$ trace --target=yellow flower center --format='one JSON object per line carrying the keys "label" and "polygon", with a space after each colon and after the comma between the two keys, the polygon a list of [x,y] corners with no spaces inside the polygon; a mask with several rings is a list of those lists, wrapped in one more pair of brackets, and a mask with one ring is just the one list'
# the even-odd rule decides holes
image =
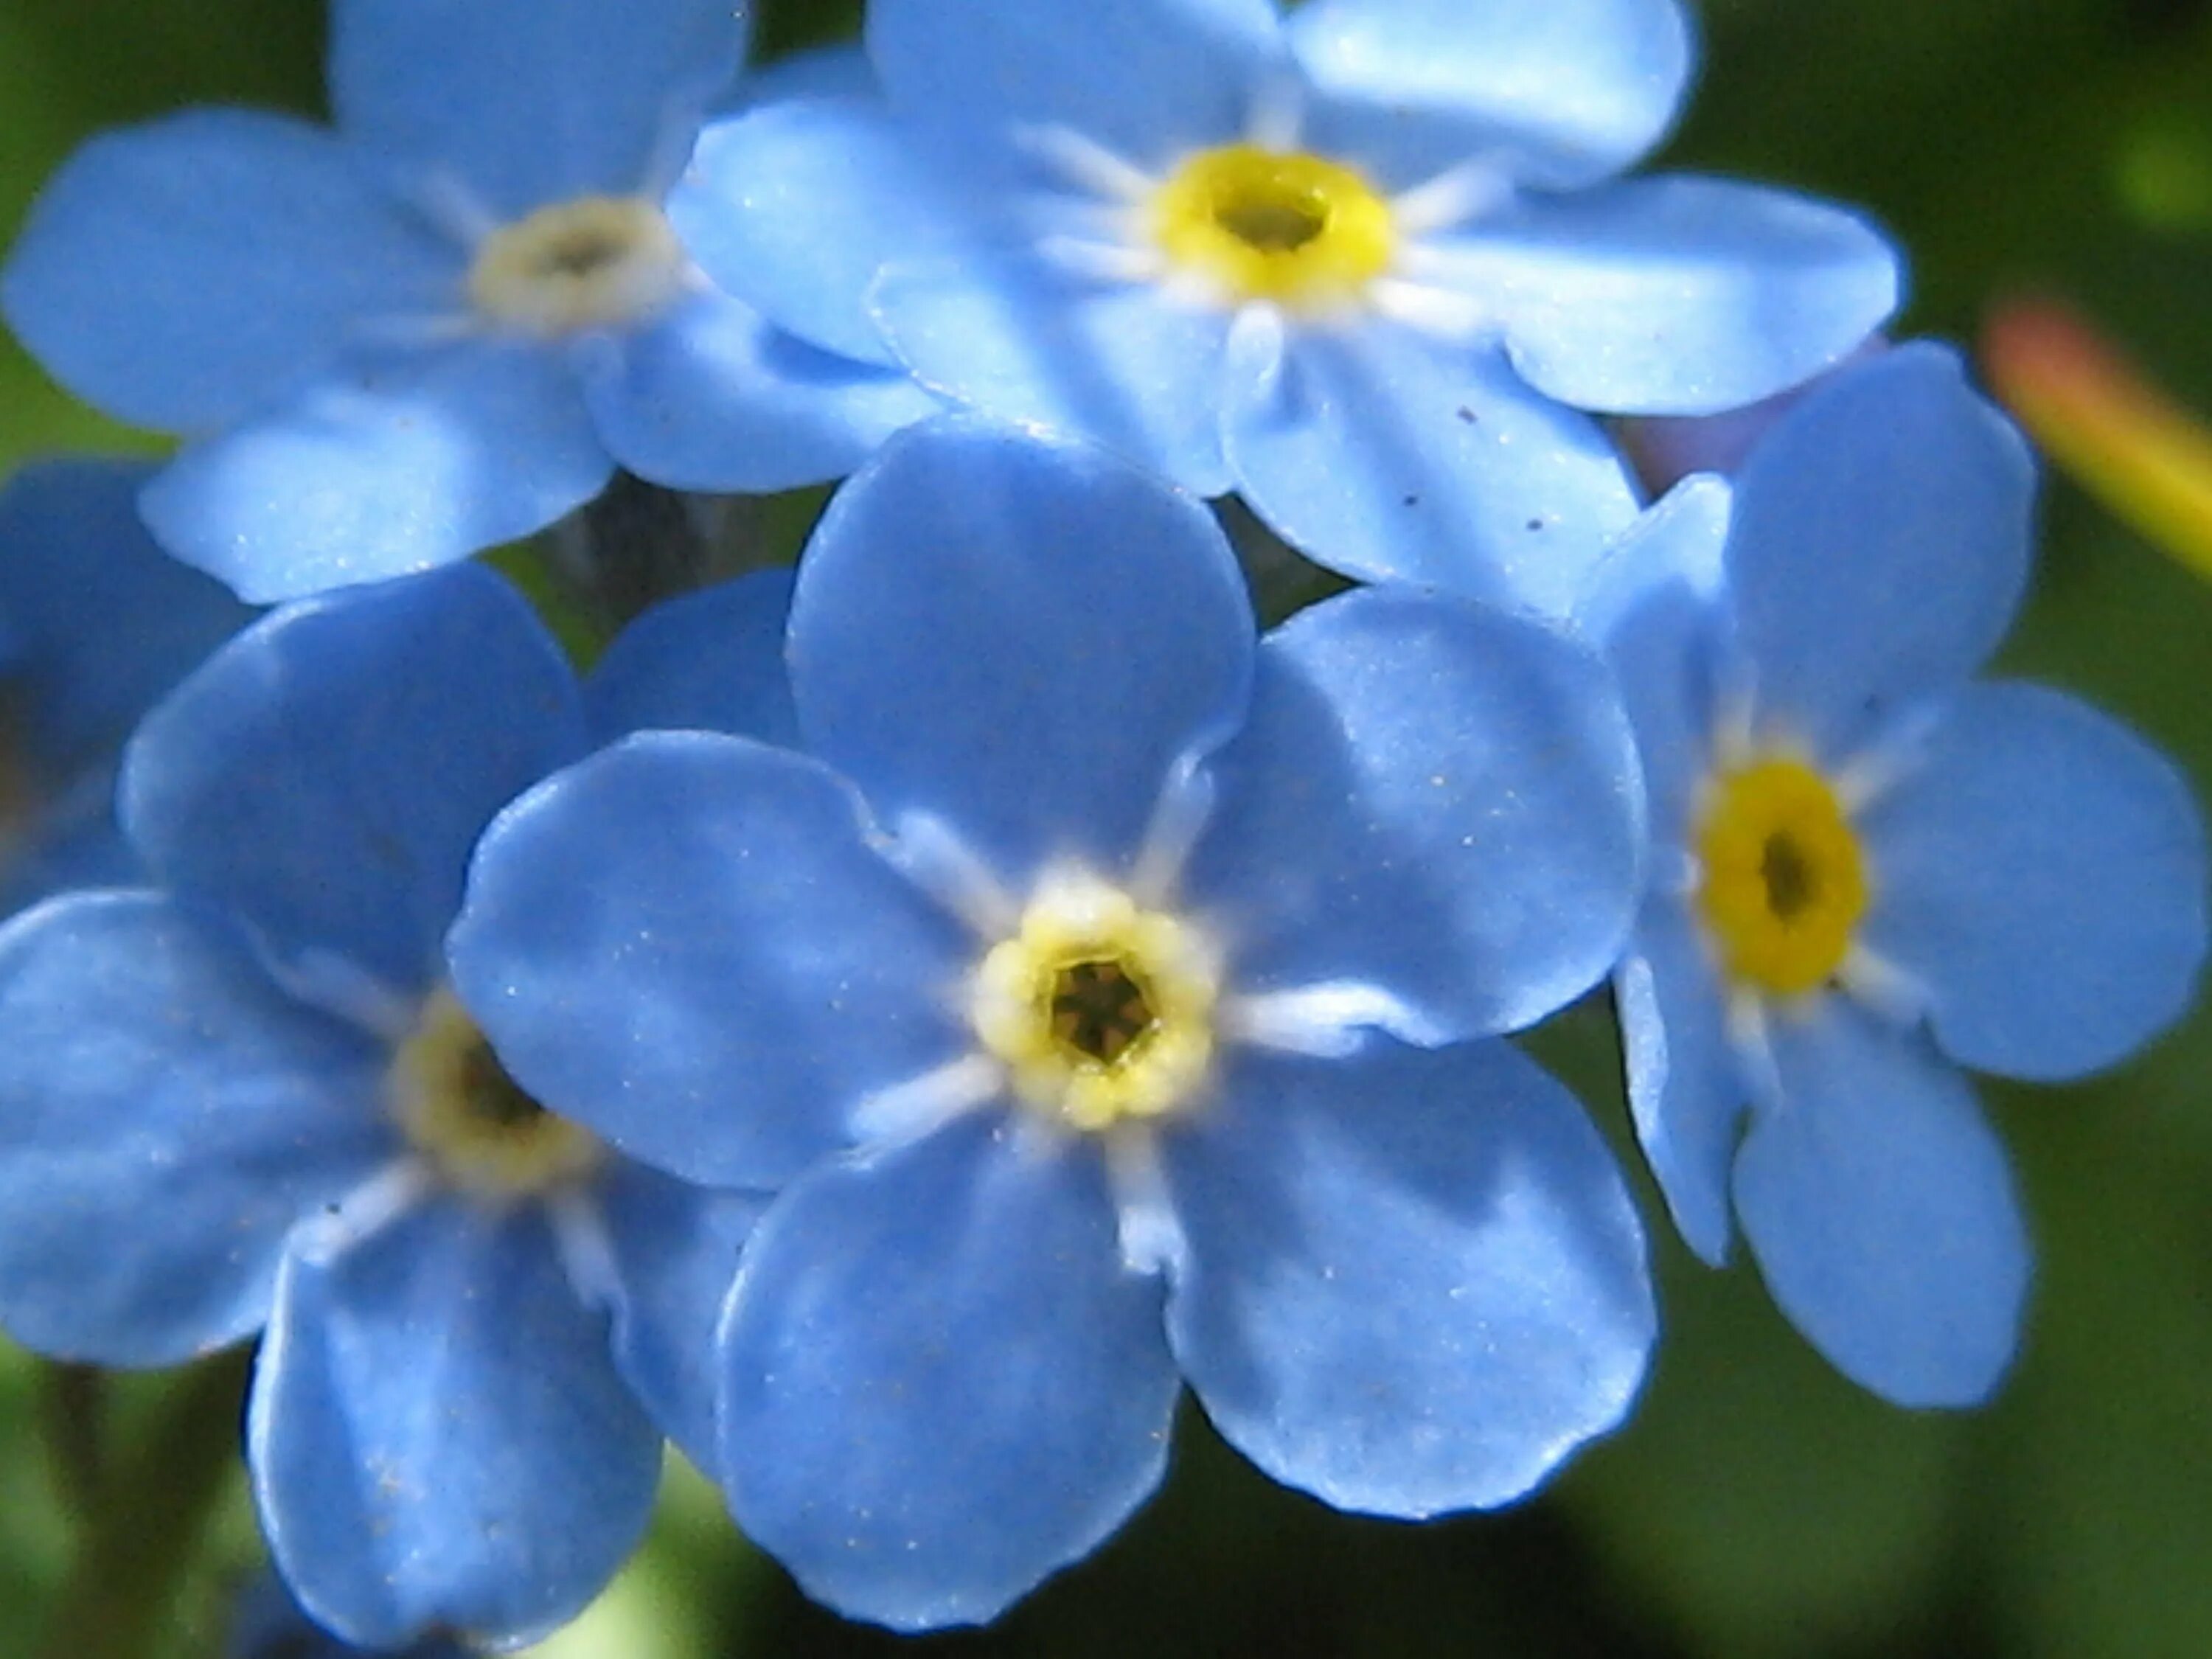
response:
{"label": "yellow flower center", "polygon": [[1157,1118],[1185,1104],[1205,1079],[1212,1053],[1218,966],[1196,931],[1170,914],[1140,908],[1127,894],[1086,877],[1063,877],[1046,882],[1024,913],[1018,933],[991,949],[976,971],[970,991],[970,1020],[983,1048],[1004,1064],[1020,1099],[1079,1130],[1100,1131],[1124,1120]]}
{"label": "yellow flower center", "polygon": [[1771,994],[1795,994],[1814,989],[1832,976],[1850,947],[1853,931],[1868,904],[1869,892],[1862,849],[1832,787],[1819,772],[1796,759],[1769,757],[1717,776],[1698,834],[1696,848],[1702,871],[1697,901],[1729,976]]}
{"label": "yellow flower center", "polygon": [[392,1112],[410,1141],[450,1185],[478,1197],[503,1200],[533,1195],[580,1179],[596,1168],[603,1154],[600,1143],[585,1129],[546,1110],[509,1077],[471,1018],[448,990],[433,994],[414,1033],[401,1046],[388,1078]]}
{"label": "yellow flower center", "polygon": [[1237,144],[1194,153],[1156,190],[1151,205],[1156,242],[1176,267],[1206,278],[1232,304],[1266,299],[1297,309],[1322,310],[1353,302],[1390,264],[1397,240],[1389,205],[1357,171],[1310,153],[1276,153],[1249,144]]}
{"label": "yellow flower center", "polygon": [[681,246],[659,205],[640,198],[592,197],[549,205],[485,238],[467,276],[468,297],[479,313],[497,324],[536,337],[551,337],[635,322],[665,306],[680,290],[687,262]]}

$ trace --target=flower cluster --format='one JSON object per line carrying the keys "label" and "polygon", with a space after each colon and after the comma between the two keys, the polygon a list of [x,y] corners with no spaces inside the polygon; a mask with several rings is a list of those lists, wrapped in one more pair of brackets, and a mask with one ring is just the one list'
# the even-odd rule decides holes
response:
{"label": "flower cluster", "polygon": [[[2028,452],[1940,345],[1867,343],[1897,302],[1896,255],[1850,211],[1723,179],[1624,175],[1673,120],[1692,54],[1674,1],[873,0],[864,43],[737,80],[744,24],[726,0],[333,0],[331,130],[243,112],[193,112],[93,142],[49,185],[0,280],[8,320],[58,378],[101,408],[183,438],[162,468],[28,474],[0,504],[0,665],[23,685],[22,763],[53,823],[106,837],[106,861],[26,863],[0,945],[0,1325],[36,1349],[106,1365],[166,1364],[258,1334],[246,1435],[254,1501],[288,1595],[343,1643],[527,1642],[576,1613],[638,1540],[667,1438],[715,1476],[744,1529],[830,1607],[903,1630],[985,1621],[1111,1534],[1162,1479],[1182,1389],[1255,1465],[1341,1510],[1412,1518],[1511,1503],[1631,1411],[1658,1332],[1641,1221],[1603,1137],[1571,1093],[1508,1040],[1611,980],[1636,1131],[1682,1237],[1717,1263],[1739,1222],[1778,1304],[1843,1372],[1899,1404],[1966,1406],[1989,1395],[2018,1343],[2029,1254],[2005,1158],[1956,1066],[2057,1079],[2118,1060],[2186,1007],[2206,942],[2204,841],[2186,785],[2135,737],[2057,692],[1972,680],[2010,623],[2030,555]],[[622,468],[669,491],[762,491],[843,479],[799,559],[646,609],[581,678],[519,590],[467,556],[555,526]],[[1736,411],[1812,383],[1759,412],[1748,458],[1647,502],[1604,417]],[[1265,629],[1211,498],[1233,493],[1285,543],[1358,585]],[[276,609],[254,620],[187,564]]]}

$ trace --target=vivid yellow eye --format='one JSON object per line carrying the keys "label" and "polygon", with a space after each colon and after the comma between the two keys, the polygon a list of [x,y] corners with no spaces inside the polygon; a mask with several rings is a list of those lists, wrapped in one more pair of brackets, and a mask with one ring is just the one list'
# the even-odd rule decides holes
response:
{"label": "vivid yellow eye", "polygon": [[992,948],[976,971],[970,992],[970,1018],[982,1048],[1004,1063],[1018,1097],[1074,1128],[1099,1131],[1127,1119],[1156,1118],[1184,1105],[1203,1082],[1212,1058],[1218,971],[1212,953],[1188,924],[1164,912],[1141,908],[1127,893],[1088,878],[1062,877],[1046,883],[1024,912],[1018,933]]}
{"label": "vivid yellow eye", "polygon": [[537,1194],[587,1176],[604,1155],[600,1143],[585,1129],[546,1110],[509,1077],[469,1016],[448,990],[432,995],[413,1034],[401,1045],[388,1080],[393,1114],[412,1146],[449,1185],[481,1198],[510,1200]]}
{"label": "vivid yellow eye", "polygon": [[1202,276],[1231,304],[1267,299],[1296,309],[1321,310],[1353,303],[1390,264],[1397,240],[1389,206],[1360,174],[1347,167],[1310,154],[1273,152],[1244,143],[1198,152],[1187,158],[1154,193],[1152,208],[1154,239],[1175,268]]}
{"label": "vivid yellow eye", "polygon": [[1697,901],[1729,977],[1765,992],[1790,995],[1812,990],[1831,979],[1844,959],[1869,896],[1862,847],[1832,788],[1819,771],[1793,758],[1767,758],[1717,775],[1698,831],[1696,848],[1702,870]]}
{"label": "vivid yellow eye", "polygon": [[550,337],[635,322],[667,304],[680,290],[686,263],[681,246],[659,205],[640,198],[593,197],[547,206],[485,238],[468,274],[469,299],[481,315],[499,325],[540,337]]}

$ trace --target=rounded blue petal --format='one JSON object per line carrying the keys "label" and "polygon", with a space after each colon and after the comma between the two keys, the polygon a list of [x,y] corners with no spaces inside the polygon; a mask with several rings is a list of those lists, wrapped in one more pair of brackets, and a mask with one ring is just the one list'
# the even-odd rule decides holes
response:
{"label": "rounded blue petal", "polygon": [[508,809],[484,837],[448,947],[455,986],[507,1068],[532,1095],[648,1163],[709,1186],[773,1187],[848,1139],[852,1109],[872,1091],[906,1082],[959,1057],[970,1042],[950,1013],[970,947],[965,935],[878,854],[849,787],[812,761],[716,732],[637,735],[554,777]]}
{"label": "rounded blue petal", "polygon": [[1880,1025],[1841,998],[1829,997],[1808,1016],[1774,1021],[1771,1035],[1782,1098],[1755,1112],[1735,1170],[1735,1194],[1745,1234],[1773,1296],[1791,1321],[1845,1376],[1881,1396],[1905,1407],[1964,1407],[1981,1402],[1996,1386],[2014,1352],[2030,1273],[2030,1249],[2004,1152],[1965,1081],[1916,1036]]}
{"label": "rounded blue petal", "polygon": [[2117,1061],[2178,1018],[2191,1006],[2207,945],[2204,828],[2186,783],[2166,760],[2118,723],[2057,691],[2018,684],[1969,685],[1953,699],[1916,754],[1917,770],[1877,802],[1862,822],[1874,896],[1862,934],[1867,945],[1923,988],[1936,1036],[1948,1054],[1980,1068],[2041,1079],[2071,1077]]}
{"label": "rounded blue petal", "polygon": [[1047,860],[1072,857],[1110,872],[1136,855],[1172,769],[1228,737],[1244,712],[1255,633],[1243,580],[1220,530],[1202,504],[1101,453],[1000,427],[947,422],[922,426],[895,441],[833,500],[801,563],[790,629],[793,694],[810,748],[854,780],[887,829],[918,816],[937,819],[1017,892]]}
{"label": "rounded blue petal", "polygon": [[1612,967],[1633,915],[1643,832],[1642,800],[1632,734],[1604,665],[1580,643],[1527,618],[1403,591],[1365,590],[1308,608],[1267,637],[1248,726],[1217,761],[1218,802],[1185,878],[1189,902],[1217,922],[1239,993],[1351,984],[1382,999],[1382,1024],[1413,1042],[1435,1043],[1519,1028],[1553,1012]]}
{"label": "rounded blue petal", "polygon": [[1705,414],[1747,404],[1796,384],[1845,357],[1887,319],[1898,305],[1901,276],[1897,252],[1870,224],[1847,211],[1794,194],[1726,180],[1673,176],[1632,179],[1559,199],[1535,198],[1438,246],[1449,287],[1477,297],[1499,324],[1516,370],[1542,393],[1580,408],[1614,413]]}
{"label": "rounded blue petal", "polygon": [[79,150],[46,186],[0,277],[0,304],[15,333],[58,380],[109,414],[143,425],[173,430],[204,429],[231,422],[307,380],[333,358],[355,331],[384,320],[449,312],[458,301],[464,255],[431,235],[382,193],[332,136],[289,118],[234,110],[194,110],[98,137]]}
{"label": "rounded blue petal", "polygon": [[141,501],[149,528],[172,552],[256,601],[285,599],[423,570],[540,530],[599,494],[614,468],[572,369],[560,356],[529,344],[481,340],[406,356],[361,360],[224,433],[189,444],[148,488]]}
{"label": "rounded blue petal", "polygon": [[588,196],[659,195],[681,170],[703,114],[736,75],[745,48],[747,8],[725,0],[337,0],[331,13],[331,94],[340,126],[400,179],[417,185],[441,176],[454,182],[495,219],[515,218],[549,203]]}
{"label": "rounded blue petal", "polygon": [[70,889],[140,885],[149,879],[147,870],[115,818],[115,770],[112,764],[88,768],[58,791],[40,795],[20,820],[9,826],[10,843],[0,854],[0,917],[10,915],[44,897]]}
{"label": "rounded blue petal", "polygon": [[387,1054],[378,1042],[279,994],[242,944],[152,893],[71,894],[21,916],[0,939],[0,1322],[16,1340],[44,1352],[113,1365],[170,1364],[251,1334],[267,1318],[280,1253],[295,1223],[346,1194],[398,1149],[378,1106]]}
{"label": "rounded blue petal", "polygon": [[1358,331],[1295,330],[1280,344],[1255,331],[1240,331],[1231,344],[1224,437],[1237,488],[1262,519],[1314,561],[1366,580],[1412,582],[1562,615],[1576,602],[1611,539],[1632,524],[1638,507],[1632,480],[1610,441],[1594,421],[1531,392],[1494,349],[1455,349],[1373,320]]}
{"label": "rounded blue petal", "polygon": [[1884,714],[1955,686],[1983,662],[2008,629],[2027,580],[2034,467],[2025,441],[1996,410],[1969,389],[1956,354],[1929,343],[1904,344],[1837,374],[1814,390],[1765,436],[1737,478],[1728,564],[1742,640],[1764,717],[1835,755],[1863,736]]}
{"label": "rounded blue petal", "polygon": [[[265,1570],[239,1598],[223,1649],[224,1659],[362,1659],[362,1651],[312,1622],[274,1572]],[[443,1634],[427,1638],[386,1659],[481,1659],[457,1639]]]}
{"label": "rounded blue petal", "polygon": [[611,1577],[644,1531],[659,1480],[661,1440],[617,1375],[609,1352],[605,1315],[584,1305],[564,1276],[546,1216],[534,1206],[495,1215],[455,1199],[434,1199],[332,1256],[296,1252],[285,1260],[248,1407],[247,1455],[263,1528],[279,1571],[316,1620],[357,1645],[395,1648],[438,1629],[509,1645],[546,1633],[579,1612]]}
{"label": "rounded blue petal", "polygon": [[0,617],[13,646],[0,660],[13,690],[27,702],[21,738],[42,769],[53,774],[106,760],[148,708],[252,614],[214,581],[168,557],[149,538],[138,517],[136,495],[154,469],[143,463],[75,459],[27,466],[0,493]]}
{"label": "rounded blue petal", "polygon": [[839,40],[781,53],[767,63],[750,66],[720,107],[726,115],[801,98],[848,97],[880,99],[879,87],[864,46],[857,40]]}
{"label": "rounded blue petal", "polygon": [[1620,1421],[1639,1387],[1657,1325],[1640,1224],[1607,1146],[1565,1088],[1503,1042],[1423,1051],[1380,1040],[1346,1060],[1241,1057],[1214,1112],[1162,1139],[1163,1155],[1189,1252],[1176,1273],[1168,1322],[1177,1358],[1218,1429],[1271,1475],[1343,1508],[1409,1518],[1504,1504],[1529,1492],[1575,1447]]}
{"label": "rounded blue petal", "polygon": [[1730,1176],[1748,1096],[1727,1030],[1723,986],[1695,921],[1679,900],[1656,896],[1647,904],[1613,978],[1632,1112],[1638,1137],[1678,1231],[1689,1248],[1711,1266],[1722,1266],[1729,1252]]}
{"label": "rounded blue petal", "polygon": [[899,358],[927,387],[997,419],[1054,429],[1100,444],[1201,495],[1216,495],[1231,487],[1222,453],[1220,421],[1227,313],[1177,301],[1155,283],[1099,279],[1060,266],[1042,251],[983,252],[890,266],[871,292],[873,313]]}
{"label": "rounded blue petal", "polygon": [[720,1383],[714,1343],[720,1320],[736,1277],[742,1249],[767,1202],[766,1194],[710,1189],[680,1182],[637,1164],[621,1159],[601,1176],[595,1193],[621,1291],[612,1310],[612,1346],[617,1366],[658,1426],[703,1471],[715,1468],[714,1398]]}
{"label": "rounded blue petal", "polygon": [[247,922],[285,964],[305,967],[334,957],[394,992],[423,988],[442,976],[441,939],[459,906],[471,848],[493,815],[528,786],[583,750],[580,699],[565,659],[526,604],[501,577],[472,567],[292,605],[235,638],[147,719],[127,753],[120,796],[126,828],[164,881]]}
{"label": "rounded blue petal", "polygon": [[788,1566],[811,1595],[847,1614],[906,1630],[988,1621],[1044,1577],[1097,1547],[1157,1485],[1164,1467],[1178,1381],[1161,1327],[1161,1283],[1124,1267],[1097,1147],[981,1113],[917,1141],[878,1148],[819,1168],[780,1195],[755,1233],[722,1334],[721,1462],[733,1513],[748,1536]]}
{"label": "rounded blue petal", "polygon": [[628,470],[671,489],[715,492],[772,492],[841,477],[853,471],[892,432],[939,409],[938,402],[901,371],[831,355],[778,328],[750,307],[718,292],[702,291],[641,330],[592,343],[583,359],[585,392],[599,432],[615,457]]}
{"label": "rounded blue petal", "polygon": [[868,10],[865,39],[886,94],[894,106],[916,119],[1000,142],[1012,125],[1059,126],[1083,135],[1142,167],[1162,168],[1187,148],[1228,143],[1242,136],[1255,97],[1289,67],[1280,27],[1272,0],[1117,0],[1115,4],[1042,8],[1029,0],[876,0]]}
{"label": "rounded blue petal", "polygon": [[777,568],[756,572],[655,605],[629,624],[599,659],[586,684],[585,697],[594,735],[603,743],[641,729],[698,729],[720,731],[785,747],[795,747],[799,739],[782,648],[794,577],[792,570]]}
{"label": "rounded blue petal", "polygon": [[1393,184],[1414,184],[1469,159],[1499,167],[1513,179],[1553,189],[1585,184],[1631,163],[1656,143],[1672,120],[1689,77],[1692,47],[1687,20],[1674,0],[1315,0],[1294,11],[1286,27],[1300,64],[1322,101],[1318,124],[1326,146],[1356,157]]}

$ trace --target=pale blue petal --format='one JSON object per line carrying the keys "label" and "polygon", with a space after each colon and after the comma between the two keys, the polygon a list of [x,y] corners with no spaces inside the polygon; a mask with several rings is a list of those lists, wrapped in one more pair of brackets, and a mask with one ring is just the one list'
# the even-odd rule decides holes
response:
{"label": "pale blue petal", "polygon": [[263,1529],[278,1570],[317,1620],[359,1646],[398,1646],[439,1628],[508,1645],[544,1634],[574,1615],[605,1585],[644,1531],[658,1484],[661,1440],[619,1379],[609,1354],[605,1315],[584,1306],[565,1278],[544,1213],[532,1206],[497,1216],[451,1197],[424,1204],[333,1258],[301,1252],[286,1258],[249,1405],[246,1452]]}
{"label": "pale blue petal", "polygon": [[857,40],[837,40],[780,54],[770,62],[750,66],[719,109],[726,115],[799,98],[847,97],[880,100],[880,90],[864,46]]}
{"label": "pale blue petal", "polygon": [[756,1231],[723,1333],[722,1466],[733,1513],[748,1537],[782,1561],[811,1596],[846,1614],[906,1630],[988,1621],[1054,1571],[1091,1553],[1151,1492],[1164,1470],[1178,1382],[1162,1331],[1160,1282],[1124,1268],[1096,1145],[1019,1130],[986,1113],[956,1122],[919,1142],[878,1149],[821,1167],[782,1194]]}
{"label": "pale blue petal", "polygon": [[715,1358],[715,1333],[738,1271],[740,1252],[767,1201],[766,1194],[710,1189],[685,1183],[624,1159],[605,1171],[595,1188],[622,1292],[613,1311],[612,1347],[617,1365],[658,1425],[702,1471],[715,1469],[714,1401],[720,1369]]}
{"label": "pale blue petal", "polygon": [[1879,800],[1861,822],[1875,898],[1862,928],[1864,943],[1926,989],[1929,1022],[1946,1052],[1973,1066],[2041,1080],[2070,1077],[2116,1062],[2180,1017],[2191,1004],[2207,940],[2204,829],[2187,784],[2169,762],[2124,727],[2072,697],[2018,683],[1965,687],[1922,741],[1914,773]]}
{"label": "pale blue petal", "polygon": [[936,818],[1017,891],[1044,862],[1062,855],[1116,869],[1135,855],[1174,765],[1227,738],[1244,713],[1255,629],[1242,578],[1219,528],[1202,504],[1099,453],[1000,427],[948,421],[899,437],[832,501],[801,563],[789,635],[793,693],[810,749],[853,779],[887,829],[916,814]]}
{"label": "pale blue petal", "polygon": [[1638,1139],[1681,1237],[1701,1259],[1717,1267],[1726,1260],[1730,1242],[1729,1184],[1747,1092],[1727,1033],[1723,988],[1694,919],[1679,898],[1656,895],[1648,902],[1613,979],[1631,1106]]}
{"label": "pale blue petal", "polygon": [[2024,440],[1996,410],[1970,390],[1955,353],[1925,343],[1903,345],[1826,380],[1769,433],[1737,478],[1729,567],[1745,650],[1755,671],[1762,714],[1832,755],[1848,748],[1881,719],[1923,697],[1948,691],[1981,665],[2007,630],[2027,581],[2034,464]]}
{"label": "pale blue petal", "polygon": [[1312,560],[1364,580],[1413,582],[1562,615],[1577,601],[1609,540],[1632,523],[1638,505],[1626,470],[1596,422],[1531,392],[1494,349],[1455,347],[1376,321],[1356,331],[1294,331],[1279,357],[1255,333],[1240,332],[1231,349],[1224,438],[1236,486],[1260,516]]}
{"label": "pale blue petal", "polygon": [[484,838],[448,948],[454,982],[509,1070],[532,1096],[657,1167],[710,1186],[773,1187],[848,1139],[851,1110],[872,1091],[907,1082],[960,1056],[971,1042],[950,1011],[971,948],[967,936],[877,854],[849,788],[813,761],[716,732],[664,732],[637,735],[552,778],[507,810]]}
{"label": "pale blue petal", "polygon": [[1229,314],[1171,298],[1157,283],[1099,281],[1063,270],[1041,252],[979,252],[957,258],[892,265],[872,290],[875,315],[899,357],[927,386],[997,419],[1058,430],[1104,446],[1200,495],[1216,496],[1230,488],[1218,428]]}
{"label": "pale blue petal", "polygon": [[305,603],[274,614],[231,642],[147,720],[127,754],[120,798],[125,823],[164,881],[247,922],[284,963],[302,967],[334,957],[392,990],[422,990],[441,977],[441,939],[459,905],[469,854],[485,823],[517,793],[584,749],[583,720],[572,672],[529,606],[501,577],[472,567]]}
{"label": "pale blue petal", "polygon": [[865,23],[867,47],[890,102],[911,118],[1002,143],[1016,125],[1071,129],[1147,170],[1162,170],[1186,149],[1230,143],[1243,136],[1255,97],[1290,66],[1272,0],[1117,0],[1114,4],[1047,7],[1029,0],[874,0]]}
{"label": "pale blue petal", "polygon": [[526,345],[490,341],[354,366],[224,434],[189,446],[150,483],[141,502],[150,528],[170,550],[256,601],[281,599],[426,569],[540,530],[596,495],[613,471],[572,371],[556,355]]}
{"label": "pale blue petal", "polygon": [[584,693],[594,734],[602,744],[639,729],[703,729],[724,732],[785,747],[797,747],[798,733],[782,649],[794,573],[778,568],[758,571],[655,605],[628,625],[596,663]]}
{"label": "pale blue petal", "polygon": [[359,328],[380,319],[451,311],[458,300],[465,255],[433,238],[384,196],[330,134],[283,117],[232,110],[194,110],[97,137],[77,152],[44,188],[0,277],[0,296],[9,323],[45,367],[74,392],[118,418],[157,428],[189,431],[221,426],[313,376]]}
{"label": "pale blue petal", "polygon": [[1382,1041],[1345,1060],[1241,1058],[1214,1109],[1160,1142],[1188,1254],[1176,1273],[1168,1322],[1176,1356],[1218,1430],[1271,1475],[1344,1509],[1409,1518],[1504,1504],[1526,1494],[1576,1447],[1620,1421],[1639,1387],[1656,1326],[1641,1227],[1611,1153],[1568,1091],[1503,1042],[1425,1052]]}
{"label": "pale blue petal", "polygon": [[376,1042],[278,994],[241,944],[151,893],[68,895],[15,921],[0,940],[0,1322],[17,1340],[46,1352],[113,1365],[171,1364],[253,1333],[268,1316],[280,1251],[295,1222],[344,1195],[398,1148],[378,1108],[386,1054]]}
{"label": "pale blue petal", "polygon": [[1553,1011],[1599,980],[1613,963],[1633,915],[1644,823],[1632,736],[1606,668],[1587,647],[1528,618],[1403,591],[1365,590],[1308,608],[1267,638],[1249,725],[1217,760],[1218,804],[1184,881],[1188,902],[1218,921],[1241,992],[1264,992],[1346,982],[1380,994],[1392,1012],[1381,1022],[1407,1039],[1429,1044],[1520,1028]]}
{"label": "pale blue petal", "polygon": [[2014,1352],[2030,1271],[2030,1250],[2004,1151],[1964,1081],[1917,1036],[1877,1024],[1841,998],[1829,997],[1809,1016],[1772,1022],[1771,1036],[1782,1099],[1755,1112],[1736,1167],[1735,1194],[1744,1231],[1774,1297],[1791,1322],[1848,1377],[1894,1403],[1909,1407],[1962,1407],[1980,1403],[1996,1386]]}
{"label": "pale blue petal", "polygon": [[719,292],[701,291],[641,330],[592,342],[584,358],[585,389],[600,435],[624,468],[670,489],[717,493],[769,493],[842,477],[857,467],[890,434],[942,406],[903,372],[831,355],[778,328],[749,307]]}
{"label": "pale blue petal", "polygon": [[745,48],[747,7],[724,0],[336,0],[331,11],[331,95],[340,125],[400,178],[414,183],[450,179],[495,219],[516,218],[545,204],[587,196],[659,195],[683,166],[699,122],[737,74]]}
{"label": "pale blue petal", "polygon": [[1656,143],[1674,118],[1689,76],[1692,47],[1687,20],[1672,0],[1316,0],[1295,10],[1286,27],[1300,63],[1322,100],[1316,137],[1326,148],[1356,158],[1395,186],[1410,185],[1470,159],[1502,168],[1511,179],[1555,188],[1583,184],[1630,164]]}
{"label": "pale blue petal", "polygon": [[109,763],[82,771],[56,792],[41,791],[21,821],[10,827],[11,842],[0,855],[0,918],[46,897],[69,889],[141,885],[150,880],[149,874],[115,817],[115,769]]}

